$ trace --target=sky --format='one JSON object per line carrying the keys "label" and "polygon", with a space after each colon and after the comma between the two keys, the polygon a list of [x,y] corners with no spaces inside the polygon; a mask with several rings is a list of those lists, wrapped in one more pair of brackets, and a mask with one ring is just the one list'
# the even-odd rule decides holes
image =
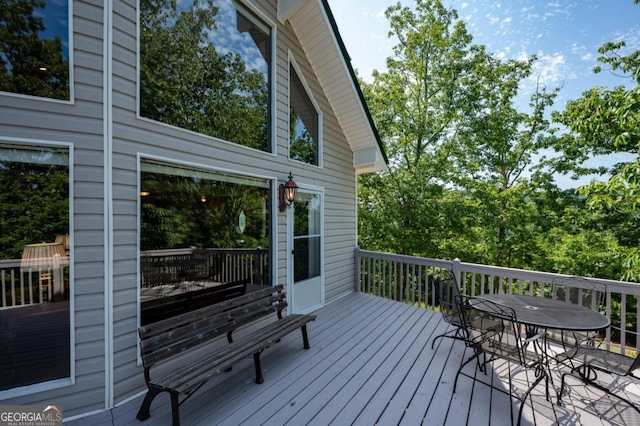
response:
{"label": "sky", "polygon": [[[604,42],[624,40],[627,44],[627,51],[640,50],[640,5],[630,0],[442,0],[444,6],[456,8],[460,19],[464,20],[468,31],[473,35],[473,43],[485,45],[490,52],[503,59],[523,59],[535,54],[538,58],[534,67],[534,73],[525,84],[521,105],[525,106],[537,79],[549,89],[562,87],[553,109],[562,110],[568,100],[579,98],[584,91],[596,86],[614,87],[621,85],[633,86],[632,81],[605,69],[599,74],[593,74],[593,68],[597,65],[598,49]],[[384,11],[398,0],[328,0],[353,66],[365,81],[370,82],[372,70],[385,71],[385,59],[392,54],[392,49],[397,40],[388,37],[389,27]],[[577,183],[559,177],[556,182],[562,187],[575,187]],[[606,163],[630,157],[616,156],[598,160]],[[402,6],[415,6],[415,0],[401,0]],[[587,183],[591,178],[581,180],[578,184]]]}
{"label": "sky", "polygon": [[[538,79],[549,88],[563,86],[556,104],[561,109],[567,100],[579,97],[582,92],[594,86],[613,86],[632,83],[627,79],[615,76],[609,70],[596,75],[592,71],[597,62],[598,48],[607,41],[625,40],[629,50],[640,50],[640,5],[635,5],[633,0],[501,0],[443,0],[444,6],[455,8],[474,38],[473,43],[486,45],[489,51],[503,59],[523,59],[535,54],[538,58],[532,79]],[[391,55],[397,40],[388,38],[389,27],[384,12],[395,0],[328,0],[354,68],[365,81],[370,81],[373,68],[384,72],[386,58]],[[402,5],[411,7],[415,4],[415,0],[401,0]]]}

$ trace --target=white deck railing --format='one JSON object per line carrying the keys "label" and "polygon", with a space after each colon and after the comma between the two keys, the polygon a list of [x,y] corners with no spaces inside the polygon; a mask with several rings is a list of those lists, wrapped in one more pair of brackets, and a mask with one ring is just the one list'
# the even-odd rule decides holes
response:
{"label": "white deck railing", "polygon": [[[478,295],[498,293],[513,294],[523,294],[544,297],[546,287],[548,292],[554,278],[567,275],[491,266],[462,262],[458,260],[451,261],[410,256],[389,254],[356,249],[356,280],[357,290],[395,300],[427,307],[436,307],[435,293],[432,289],[433,283],[443,270],[448,269],[454,272],[465,294]],[[640,284],[613,280],[590,278],[588,279],[606,285],[606,315],[611,321],[611,327],[604,332],[607,345],[619,346],[621,350],[634,352],[640,349],[640,341],[637,337],[640,314],[638,299],[640,295]]]}
{"label": "white deck railing", "polygon": [[30,305],[53,300],[54,296],[59,297],[64,297],[65,290],[65,283],[68,283],[68,267],[55,268],[51,267],[29,268],[21,268],[21,259],[0,260],[0,309],[7,308]]}

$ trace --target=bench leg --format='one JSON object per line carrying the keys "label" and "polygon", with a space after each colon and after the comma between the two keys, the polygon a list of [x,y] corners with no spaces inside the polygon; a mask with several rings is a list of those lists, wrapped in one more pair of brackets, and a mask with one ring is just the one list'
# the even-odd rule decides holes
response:
{"label": "bench leg", "polygon": [[[150,408],[151,404],[154,399],[159,393],[163,392],[163,390],[155,388],[149,388],[148,391],[136,416],[137,420],[144,421],[150,417]],[[179,396],[178,392],[170,391],[172,412],[172,420],[173,426],[180,426],[179,407]]]}
{"label": "bench leg", "polygon": [[173,426],[180,426],[179,405],[178,392],[170,392],[171,396],[172,416],[172,422]]}
{"label": "bench leg", "polygon": [[304,349],[310,349],[310,346],[308,338],[306,324],[301,326],[302,336],[303,334],[303,339]]}
{"label": "bench leg", "polygon": [[137,414],[136,419],[143,421],[150,417],[150,407],[152,402],[155,397],[162,391],[156,388],[149,388],[147,393]]}
{"label": "bench leg", "polygon": [[261,384],[265,381],[264,380],[261,369],[260,356],[260,352],[258,352],[253,354],[255,371],[256,377],[256,382],[257,384]]}

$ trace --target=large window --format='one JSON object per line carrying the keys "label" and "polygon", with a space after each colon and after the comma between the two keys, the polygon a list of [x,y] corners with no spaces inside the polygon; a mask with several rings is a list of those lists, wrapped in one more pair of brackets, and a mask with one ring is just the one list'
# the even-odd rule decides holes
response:
{"label": "large window", "polygon": [[70,100],[69,29],[69,0],[23,1],[8,1],[0,0],[0,91],[64,100]]}
{"label": "large window", "polygon": [[0,377],[0,391],[70,376],[70,321],[69,254],[70,186],[69,149],[20,146],[0,142]]}
{"label": "large window", "polygon": [[228,296],[236,295],[271,284],[270,181],[144,160],[141,164],[141,237],[141,323],[146,324],[217,302]]}
{"label": "large window", "polygon": [[261,150],[270,151],[270,82],[271,32],[268,26],[238,2],[230,0],[204,0],[196,2],[179,2],[140,0],[140,114],[144,117]]}
{"label": "large window", "polygon": [[292,159],[311,164],[318,165],[319,135],[319,116],[311,99],[303,83],[292,64],[290,64],[290,142],[289,155]]}

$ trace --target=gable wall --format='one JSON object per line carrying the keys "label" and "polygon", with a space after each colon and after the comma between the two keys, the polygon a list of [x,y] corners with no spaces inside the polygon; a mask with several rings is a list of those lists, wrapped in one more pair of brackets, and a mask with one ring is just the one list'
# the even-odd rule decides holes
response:
{"label": "gable wall", "polygon": [[[142,368],[137,362],[138,290],[138,155],[154,156],[200,166],[275,178],[282,183],[291,171],[297,183],[324,188],[325,285],[327,302],[353,289],[353,264],[355,241],[355,174],[351,151],[291,26],[278,22],[276,0],[246,2],[276,26],[275,77],[275,127],[277,152],[273,155],[138,118],[136,93],[137,57],[137,13],[135,0],[102,1],[98,0],[75,0],[74,4],[74,101],[67,103],[0,94],[0,139],[64,142],[73,144],[74,200],[73,257],[75,320],[75,384],[55,389],[0,400],[4,404],[61,403],[66,418],[104,409],[144,391]],[[323,168],[288,160],[288,60],[290,48],[323,114]],[[286,215],[274,208],[277,224],[275,283],[286,284]],[[105,60],[103,39],[105,15],[112,21],[112,61]],[[113,353],[105,353],[105,338],[113,343]],[[105,79],[104,65],[111,66],[112,79]],[[104,388],[112,379],[105,371],[113,370],[113,389]],[[105,99],[113,104],[112,111],[105,107]],[[112,226],[112,232],[105,232],[106,224]]]}
{"label": "gable wall", "polygon": [[[137,202],[138,198],[137,177],[137,155],[155,156],[208,168],[214,168],[267,177],[276,177],[282,183],[291,171],[297,183],[325,188],[325,245],[326,301],[353,289],[353,255],[355,243],[355,173],[352,163],[352,153],[291,27],[278,22],[276,1],[254,1],[245,3],[276,26],[275,77],[275,126],[277,153],[273,154],[255,150],[136,117],[136,67],[135,18],[137,14],[134,1],[126,0],[114,6],[114,114],[113,163],[114,265],[113,288],[114,310],[114,377],[116,402],[132,396],[141,391],[144,385],[141,368],[137,363],[137,263]],[[324,166],[321,168],[288,160],[288,54],[290,48],[323,113],[324,153]],[[276,283],[286,284],[286,215],[274,208],[277,224]]]}

